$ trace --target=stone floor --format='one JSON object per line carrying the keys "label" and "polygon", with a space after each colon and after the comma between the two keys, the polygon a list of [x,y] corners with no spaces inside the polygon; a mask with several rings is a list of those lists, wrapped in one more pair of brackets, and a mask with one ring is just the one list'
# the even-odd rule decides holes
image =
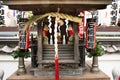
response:
{"label": "stone floor", "polygon": [[[111,80],[113,80],[112,77],[112,76],[111,72],[114,67],[116,67],[120,66],[120,53],[116,53],[118,54],[106,54],[101,57],[99,57],[99,68],[111,78]],[[12,57],[12,56],[9,55],[11,54],[0,54],[0,69],[3,69],[5,73],[4,78],[3,80],[6,80],[7,76],[8,77],[16,71],[18,66],[17,59],[15,61]],[[91,58],[87,58],[86,56],[86,61],[91,61],[92,59]],[[30,58],[24,60],[27,61],[25,62],[30,61]]]}

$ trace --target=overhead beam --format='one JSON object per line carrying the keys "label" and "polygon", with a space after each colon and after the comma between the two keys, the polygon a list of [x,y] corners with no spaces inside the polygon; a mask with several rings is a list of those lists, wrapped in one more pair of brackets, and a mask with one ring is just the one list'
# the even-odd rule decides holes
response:
{"label": "overhead beam", "polygon": [[10,9],[12,9],[24,11],[33,11],[34,14],[42,14],[50,12],[56,12],[58,7],[59,9],[60,7],[60,12],[63,13],[65,13],[75,15],[82,11],[83,10],[89,10],[94,8],[95,9],[103,9],[107,7],[105,6],[112,3],[112,0],[3,0],[3,4],[8,5]]}
{"label": "overhead beam", "polygon": [[60,4],[106,4],[106,5],[111,3],[113,1],[111,0],[4,0],[3,3],[7,5],[36,5],[40,4],[38,5],[47,4],[57,4],[55,5]]}

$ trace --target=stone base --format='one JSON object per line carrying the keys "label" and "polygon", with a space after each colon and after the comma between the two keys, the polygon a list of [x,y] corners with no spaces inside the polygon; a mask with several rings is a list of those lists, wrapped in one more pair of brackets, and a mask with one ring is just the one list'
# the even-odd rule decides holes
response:
{"label": "stone base", "polygon": [[[60,70],[59,73],[60,77],[67,76],[81,76],[83,72],[83,69],[82,68],[78,68],[76,69],[72,69]],[[37,77],[50,77],[55,75],[55,71],[45,71],[35,70],[34,75]]]}
{"label": "stone base", "polygon": [[[61,75],[60,80],[110,80],[110,77],[109,77],[104,73],[100,70],[99,72],[95,73],[93,73],[90,71],[91,67],[90,65],[92,64],[86,63],[86,68],[83,72],[81,76],[81,74],[77,74],[77,72],[75,71],[77,75],[75,76],[74,77],[72,73],[72,76],[71,74],[66,72],[62,74],[64,74],[64,76],[62,76]],[[53,73],[52,76],[44,76],[40,75],[42,76],[38,75],[41,77],[38,77],[34,76],[34,73],[30,71],[30,65],[25,67],[27,67],[26,70],[27,68],[27,73],[24,75],[18,75],[20,76],[16,75],[16,72],[11,75],[11,76],[6,79],[8,80],[55,80],[55,76]],[[28,64],[30,64],[29,62]],[[72,72],[71,70],[70,72]]]}

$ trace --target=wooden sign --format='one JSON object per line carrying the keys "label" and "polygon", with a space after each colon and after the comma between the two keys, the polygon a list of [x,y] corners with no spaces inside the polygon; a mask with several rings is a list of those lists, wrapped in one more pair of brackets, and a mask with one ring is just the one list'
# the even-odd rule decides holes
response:
{"label": "wooden sign", "polygon": [[24,25],[25,27],[24,22],[20,22],[19,25],[19,48],[21,49],[25,49],[26,47],[26,31],[24,31]]}

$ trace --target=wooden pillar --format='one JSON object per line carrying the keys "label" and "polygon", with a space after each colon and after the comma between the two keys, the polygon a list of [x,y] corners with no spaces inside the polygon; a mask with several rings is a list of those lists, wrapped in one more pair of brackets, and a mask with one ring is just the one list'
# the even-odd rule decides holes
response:
{"label": "wooden pillar", "polygon": [[40,64],[42,61],[42,26],[40,21],[39,20],[37,27],[37,32],[38,38],[37,42],[38,40],[37,47],[38,45],[37,50],[38,63],[38,68],[41,69],[42,69],[42,64]]}
{"label": "wooden pillar", "polygon": [[31,68],[33,69],[37,67],[37,52],[36,49],[37,51],[36,47],[37,49],[37,44],[34,43],[36,43],[33,37],[33,34],[31,34]]}
{"label": "wooden pillar", "polygon": [[80,53],[80,66],[83,68],[85,68],[85,38],[81,39],[79,41],[79,53],[80,51],[79,55]]}
{"label": "wooden pillar", "polygon": [[80,58],[79,55],[80,57],[79,50],[79,40],[78,31],[78,27],[77,23],[73,23],[74,35],[74,58],[76,62],[78,62]]}

